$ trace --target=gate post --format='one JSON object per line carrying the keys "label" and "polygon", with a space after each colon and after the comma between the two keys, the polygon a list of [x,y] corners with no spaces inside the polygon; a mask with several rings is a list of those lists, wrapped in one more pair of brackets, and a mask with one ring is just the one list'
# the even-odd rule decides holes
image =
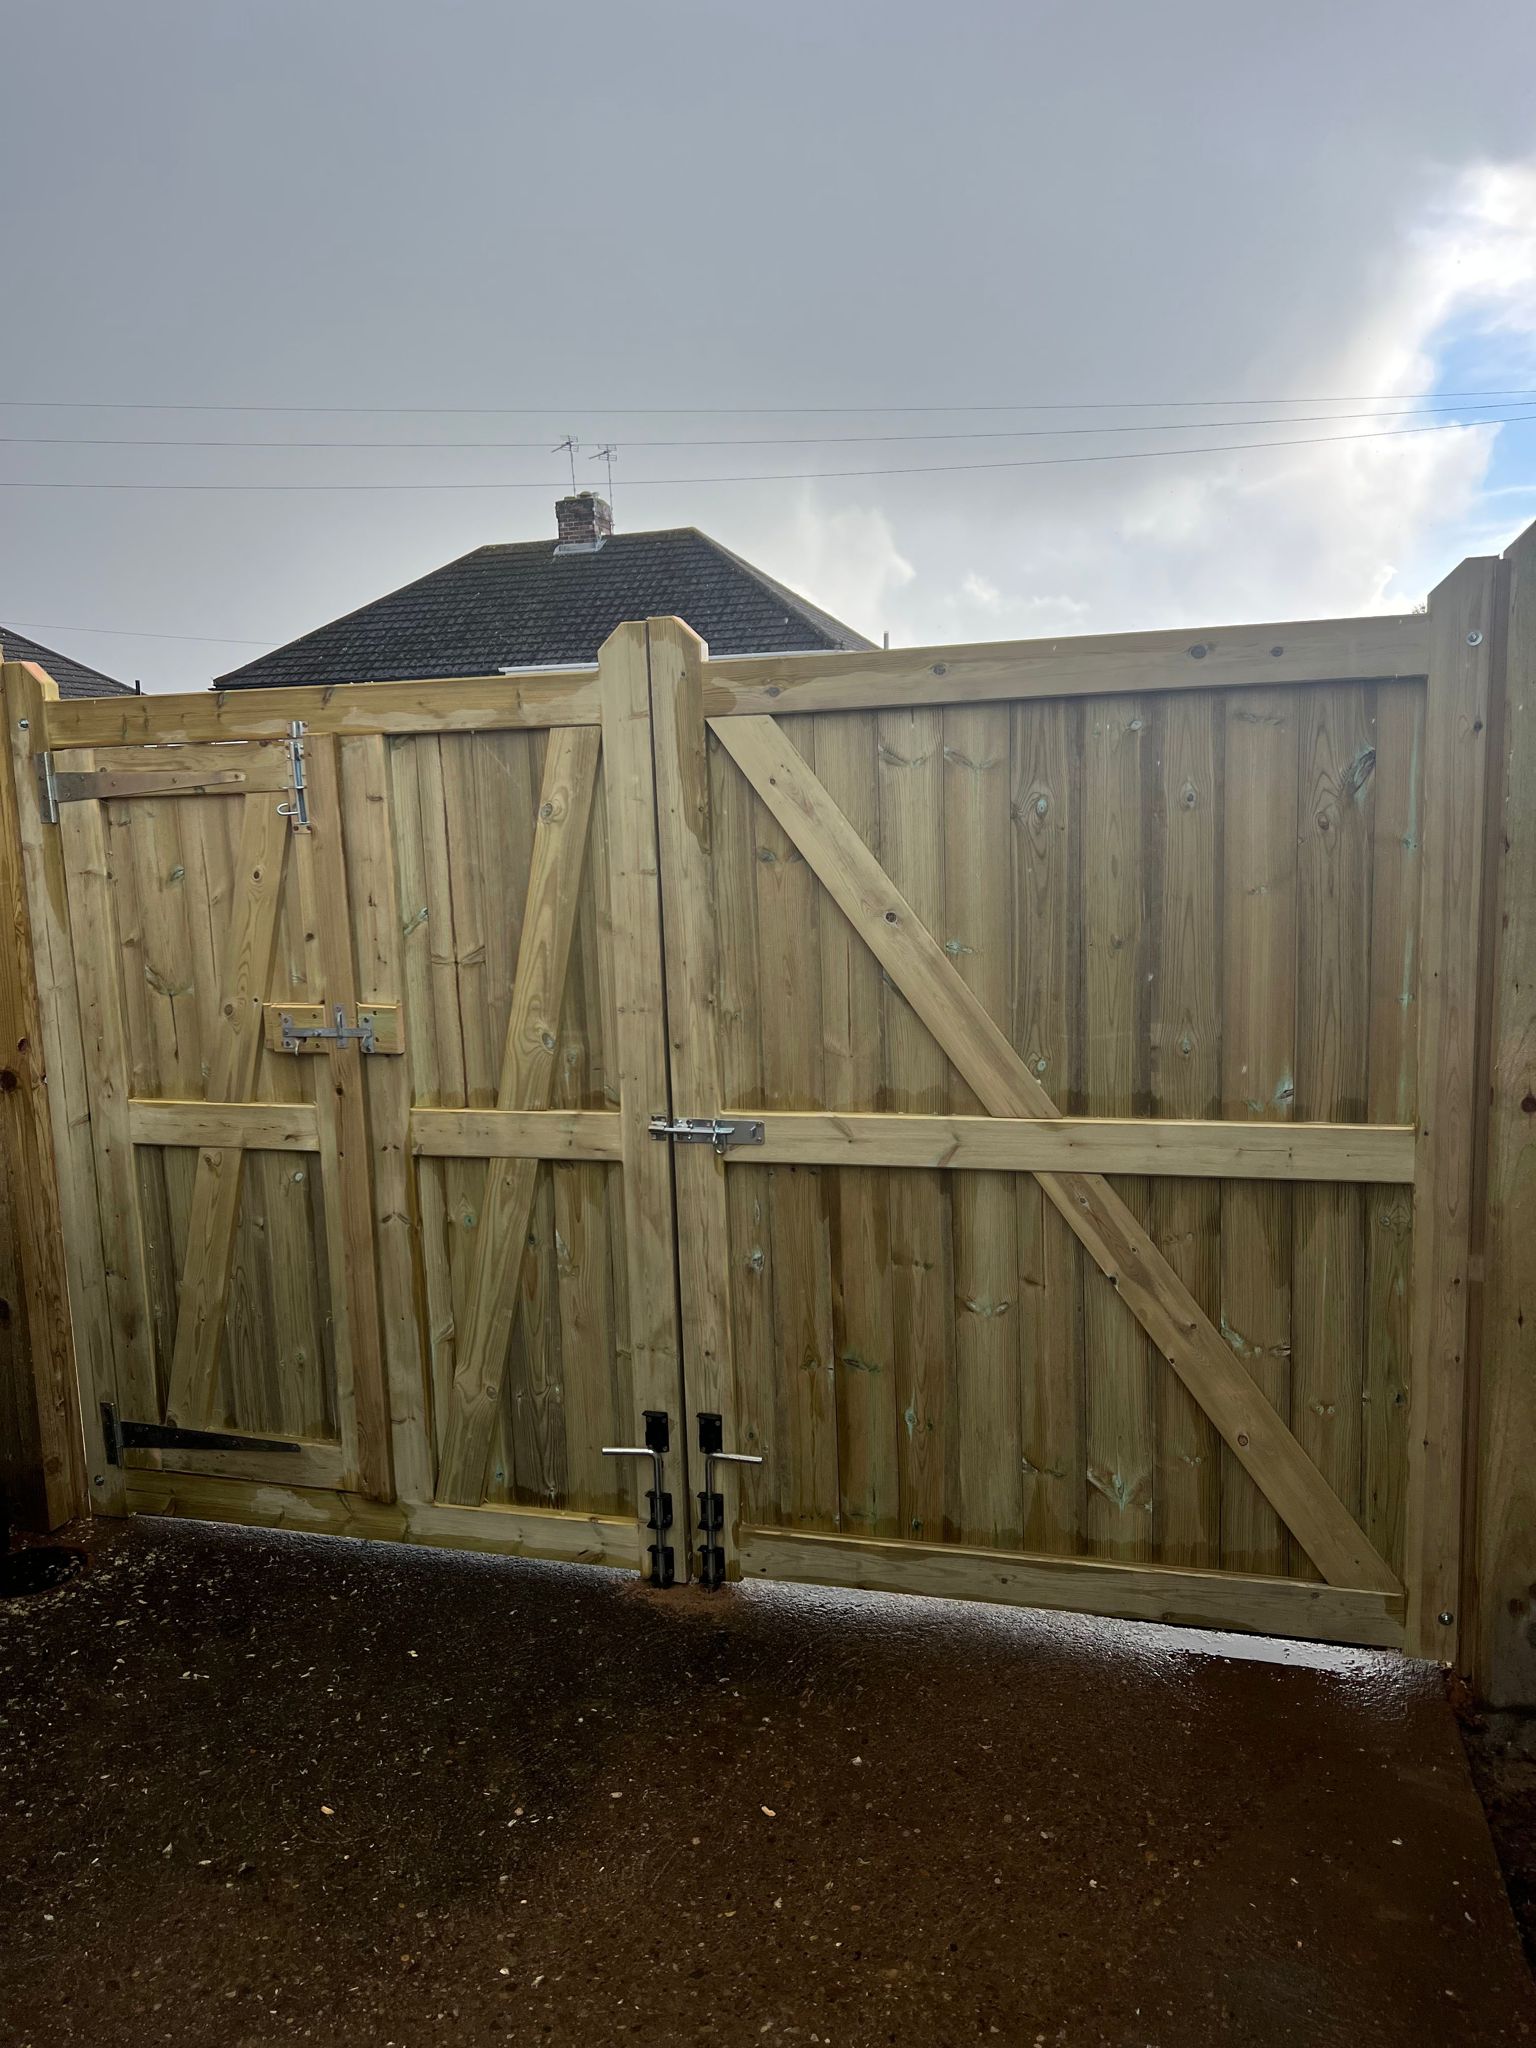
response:
{"label": "gate post", "polygon": [[1431,594],[1423,765],[1423,861],[1418,1008],[1418,1110],[1414,1189],[1412,1330],[1405,1558],[1407,1605],[1406,1646],[1411,1654],[1455,1663],[1464,1623],[1461,1595],[1468,1398],[1476,1383],[1469,1367],[1480,1026],[1479,977],[1486,826],[1485,783],[1489,724],[1504,645],[1500,564],[1491,557],[1463,561]]}
{"label": "gate post", "polygon": [[0,749],[0,1093],[0,1484],[15,1522],[45,1531],[89,1512],[91,1503],[71,1322],[32,924],[26,890],[20,805],[34,800],[26,741],[44,694],[36,673],[20,662],[3,664],[3,704],[10,743]]}
{"label": "gate post", "polygon": [[1483,1281],[1474,1294],[1474,1357],[1477,1367],[1467,1469],[1476,1500],[1469,1504],[1465,1607],[1471,1639],[1465,1657],[1479,1698],[1495,1708],[1536,1708],[1536,830],[1536,530],[1533,524],[1504,555],[1507,637],[1490,772],[1486,933],[1481,983],[1487,1051],[1478,1108],[1487,1118],[1486,1142],[1478,1158]]}

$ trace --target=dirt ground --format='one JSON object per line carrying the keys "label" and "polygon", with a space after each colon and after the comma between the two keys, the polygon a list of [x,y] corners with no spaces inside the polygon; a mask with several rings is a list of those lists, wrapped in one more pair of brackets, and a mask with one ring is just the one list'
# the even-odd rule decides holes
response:
{"label": "dirt ground", "polygon": [[69,2044],[462,2044],[777,2043],[1183,2048],[1185,2044],[1495,2044],[1536,2040],[1536,2002],[1454,1724],[1434,1673],[1372,1654],[1269,1647],[1270,1662],[1218,1654],[1224,1640],[1059,1616],[774,1588],[654,1594],[609,1573],[193,1525],[139,1522],[95,1538],[91,1568],[55,1590],[0,1605],[0,2039],[10,2048]]}
{"label": "dirt ground", "polygon": [[1481,1713],[1469,1707],[1461,1710],[1462,1733],[1477,1790],[1485,1809],[1529,1962],[1536,1971],[1536,1714]]}

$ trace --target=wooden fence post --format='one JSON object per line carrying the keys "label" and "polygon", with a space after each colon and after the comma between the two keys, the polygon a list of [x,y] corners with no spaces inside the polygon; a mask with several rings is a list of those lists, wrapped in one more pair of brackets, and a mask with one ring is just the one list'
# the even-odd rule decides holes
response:
{"label": "wooden fence post", "polygon": [[1431,594],[1423,775],[1423,868],[1418,1008],[1419,1134],[1415,1169],[1409,1459],[1406,1525],[1407,1648],[1424,1657],[1455,1662],[1461,1625],[1461,1586],[1468,1391],[1476,1099],[1481,1014],[1478,1000],[1485,834],[1485,769],[1496,656],[1502,652],[1503,622],[1498,612],[1499,564],[1489,557],[1464,561]]}
{"label": "wooden fence post", "polygon": [[[16,776],[21,767],[9,744],[0,749],[0,1481],[16,1522],[46,1531],[89,1511],[90,1497],[72,1337],[57,1175],[46,1079],[32,927],[25,886]],[[6,664],[3,702],[12,737],[27,694],[27,675],[20,664]]]}
{"label": "wooden fence post", "polygon": [[1536,525],[1506,551],[1508,622],[1500,748],[1490,774],[1491,945],[1483,979],[1491,1029],[1482,1260],[1485,1275],[1476,1320],[1481,1370],[1470,1468],[1476,1486],[1475,1517],[1469,1518],[1471,1666],[1478,1695],[1495,1707],[1536,1707]]}

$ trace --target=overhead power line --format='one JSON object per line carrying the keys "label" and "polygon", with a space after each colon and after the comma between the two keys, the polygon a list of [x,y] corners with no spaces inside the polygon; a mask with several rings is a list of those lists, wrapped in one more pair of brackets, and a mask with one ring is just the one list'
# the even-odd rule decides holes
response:
{"label": "overhead power line", "polygon": [[260,404],[239,402],[0,398],[0,406],[40,410],[102,410],[205,413],[380,416],[533,417],[566,420],[584,418],[779,416],[970,414],[1030,411],[1228,409],[1256,405],[1407,403],[1429,399],[1467,400],[1486,399],[1510,400],[1536,398],[1536,387],[1486,387],[1463,391],[1430,391],[1410,393],[1278,396],[1163,400],[1100,399],[1071,401],[1008,400],[986,403],[916,405],[844,404],[640,407],[584,405],[504,406]]}
{"label": "overhead power line", "polygon": [[[916,433],[867,433],[802,436],[767,434],[749,437],[662,439],[629,439],[609,444],[610,451],[643,449],[736,448],[973,441],[1207,431],[1217,423],[1209,421],[1140,422]],[[0,446],[294,450],[370,450],[450,452],[471,451],[527,451],[566,452],[579,446],[571,436],[552,451],[546,440],[355,440],[325,439],[289,440],[132,436],[0,435]],[[1228,429],[1413,417],[1450,411],[1492,411],[1496,402],[1479,405],[1433,404],[1386,412],[1273,415],[1220,423]],[[601,448],[591,459],[602,459]]]}
{"label": "overhead power line", "polygon": [[27,633],[65,633],[192,643],[234,645],[267,648],[274,644],[272,639],[254,639],[225,636],[154,632],[143,629],[104,628],[29,621],[6,615],[0,626],[0,647],[7,628]]}
{"label": "overhead power line", "polygon": [[[626,479],[626,489],[860,479],[888,476],[929,476],[1177,458],[1192,455],[1314,446],[1452,432],[1536,420],[1536,411],[1469,422],[1447,422],[1425,427],[1386,429],[1374,432],[1146,450],[1115,450],[1074,455],[1009,458],[994,462],[894,466],[854,469]],[[547,490],[561,487],[547,479],[518,479],[503,481],[389,481],[277,483],[0,479],[0,490],[123,491],[198,493],[318,493]]]}

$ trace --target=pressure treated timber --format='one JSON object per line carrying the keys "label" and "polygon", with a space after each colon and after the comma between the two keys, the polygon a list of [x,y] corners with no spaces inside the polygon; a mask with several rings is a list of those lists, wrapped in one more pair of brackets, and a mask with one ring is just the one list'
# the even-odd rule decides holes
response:
{"label": "pressure treated timber", "polygon": [[415,1156],[443,1158],[527,1158],[531,1159],[617,1161],[623,1157],[621,1118],[616,1114],[596,1111],[532,1110],[471,1110],[415,1108],[410,1121],[410,1147]]}
{"label": "pressure treated timber", "polygon": [[131,1098],[128,1105],[128,1130],[133,1144],[314,1152],[319,1149],[318,1123],[312,1103],[214,1102]]}
{"label": "pressure treated timber", "polygon": [[1491,1034],[1483,1293],[1479,1320],[1480,1388],[1473,1461],[1477,1482],[1472,1584],[1478,1604],[1472,1669],[1478,1694],[1496,1708],[1536,1707],[1536,1293],[1536,822],[1536,532],[1533,526],[1507,551],[1508,629],[1502,756],[1491,768],[1491,828],[1494,943],[1487,961]]}
{"label": "pressure treated timber", "polygon": [[1241,688],[1424,675],[1429,638],[1423,616],[1358,618],[895,650],[723,658],[707,662],[703,707],[706,717],[958,704],[1139,692]]}
{"label": "pressure treated timber", "polygon": [[[280,792],[289,786],[286,759],[281,763],[271,760],[253,762],[247,767],[230,762],[204,769],[166,766],[128,770],[106,769],[56,772],[54,796],[60,804],[148,796],[240,795],[257,791]],[[174,761],[174,750],[163,750],[170,761]]]}
{"label": "pressure treated timber", "polygon": [[1303,1639],[1402,1647],[1403,1593],[1170,1567],[809,1534],[769,1528],[742,1527],[739,1537],[742,1576],[999,1603]]}
{"label": "pressure treated timber", "polygon": [[137,1471],[128,1478],[128,1505],[133,1512],[183,1516],[321,1534],[421,1544],[527,1558],[634,1568],[634,1525],[629,1519],[500,1507],[466,1507],[418,1502],[378,1503],[351,1493]]}
{"label": "pressure treated timber", "polygon": [[[317,1097],[334,1309],[343,1310],[350,1371],[343,1376],[343,1442],[350,1437],[359,1489],[380,1500],[393,1496],[392,1446],[373,1191],[373,1143],[369,1125],[363,1057],[354,1041],[333,1044]],[[315,969],[327,1008],[355,1012],[359,994],[338,741],[332,737],[306,740],[307,777],[311,795],[311,828],[297,836],[307,893],[306,924],[313,936]]]}
{"label": "pressure treated timber", "polygon": [[[12,1517],[19,1524],[51,1529],[90,1510],[78,1382],[71,1328],[58,1167],[55,1155],[32,916],[29,909],[15,774],[20,765],[28,804],[36,804],[36,787],[8,746],[0,763],[0,936],[0,1085],[0,1275],[0,1287],[11,1311],[0,1320],[0,1481],[7,1489]],[[13,706],[27,700],[19,690],[6,689],[0,698],[14,732]]]}
{"label": "pressure treated timber", "polygon": [[[1078,1172],[1041,1174],[1041,1184],[1243,1464],[1330,1583],[1396,1590],[1398,1582],[1126,1206],[1100,1176]],[[1054,1105],[997,1027],[956,976],[942,949],[836,809],[806,764],[769,718],[714,720],[711,728],[957,1067],[993,1115],[1053,1115]]]}
{"label": "pressure treated timber", "polygon": [[[599,650],[604,790],[609,861],[613,1004],[617,1021],[616,1073],[621,1131],[624,1255],[615,1276],[626,1292],[630,1338],[633,1421],[647,1408],[682,1415],[686,1401],[678,1310],[677,1245],[672,1162],[648,1130],[651,1115],[670,1112],[661,909],[662,878],[658,845],[658,760],[653,754],[651,671],[646,625],[632,622],[615,629]],[[676,1444],[674,1543],[681,1573],[690,1556],[690,1501],[687,1482],[687,1442]],[[643,1508],[627,1532],[630,1549],[643,1562],[650,1537],[642,1524]]]}
{"label": "pressure treated timber", "polygon": [[[498,1110],[536,1110],[548,1102],[597,769],[599,734],[587,728],[562,728],[553,733],[547,754],[515,980],[497,1094]],[[437,1478],[438,1499],[467,1505],[479,1500],[515,1306],[515,1290],[535,1184],[536,1161],[513,1158],[505,1168],[491,1168],[478,1225],[474,1258]]]}
{"label": "pressure treated timber", "polygon": [[303,721],[308,735],[476,731],[596,724],[600,715],[596,679],[589,669],[526,676],[441,679],[56,701],[45,710],[41,730],[32,735],[32,749],[92,748],[286,738],[291,721]]}
{"label": "pressure treated timber", "polygon": [[57,684],[34,664],[5,663],[2,670],[22,870],[31,925],[41,1022],[41,1042],[55,1157],[75,1363],[79,1381],[78,1407],[95,1507],[104,1514],[122,1512],[123,1476],[107,1459],[98,1405],[115,1391],[114,1347],[93,1153],[90,1100],[73,951],[68,885],[60,833],[44,821],[29,740],[40,724],[47,704],[57,701]]}
{"label": "pressure treated timber", "polygon": [[1414,1126],[1247,1124],[1214,1120],[1029,1118],[768,1112],[756,1108],[724,1110],[726,1118],[761,1117],[765,1142],[728,1150],[727,1163],[925,1168],[991,1172],[1076,1171],[1203,1178],[1411,1184],[1414,1176]]}
{"label": "pressure treated timber", "polygon": [[[269,800],[248,796],[244,801],[235,904],[228,925],[220,975],[220,992],[226,1025],[207,1084],[209,1102],[242,1101],[250,1095],[260,1046],[260,1007],[269,974],[289,829]],[[205,1147],[200,1154],[192,1207],[193,1229],[182,1274],[176,1336],[166,1408],[167,1419],[192,1428],[211,1425],[240,1195],[242,1158],[240,1149]]]}
{"label": "pressure treated timber", "polygon": [[1455,1660],[1459,1635],[1471,1231],[1473,1214],[1474,1090],[1479,1061],[1477,1004],[1485,842],[1484,787],[1495,648],[1504,649],[1494,615],[1498,564],[1490,558],[1465,561],[1429,596],[1430,657],[1425,718],[1425,816],[1418,1058],[1420,1099],[1414,1206],[1415,1224],[1411,1399],[1406,1530],[1409,1647],[1418,1654]]}

